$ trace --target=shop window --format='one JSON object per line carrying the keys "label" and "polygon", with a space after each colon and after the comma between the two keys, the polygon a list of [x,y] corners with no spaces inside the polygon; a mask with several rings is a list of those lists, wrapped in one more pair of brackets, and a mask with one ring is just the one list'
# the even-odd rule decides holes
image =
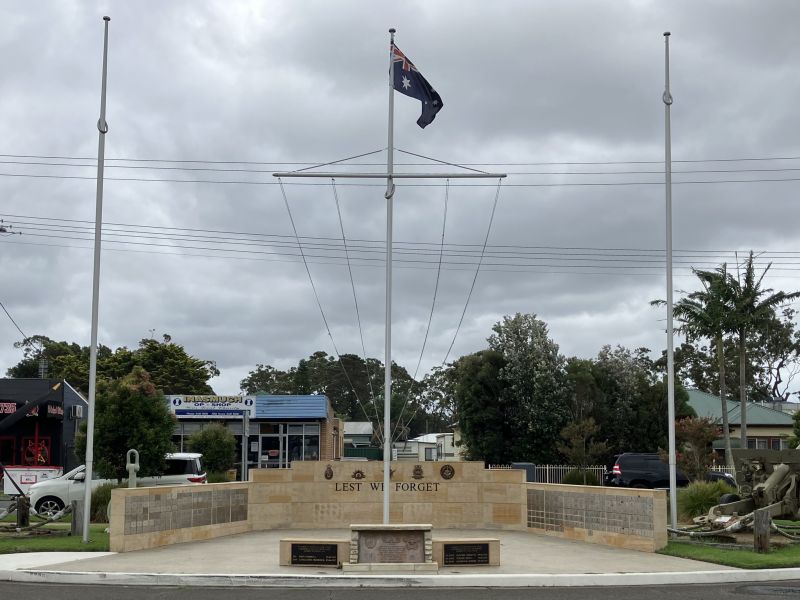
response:
{"label": "shop window", "polygon": [[6,465],[12,465],[16,464],[15,438],[11,436],[0,437],[0,462]]}
{"label": "shop window", "polygon": [[304,460],[319,460],[319,435],[306,435],[304,438]]}
{"label": "shop window", "polygon": [[51,441],[50,437],[39,437],[38,439],[31,437],[22,437],[21,459],[21,464],[31,466],[43,466],[51,464]]}
{"label": "shop window", "polygon": [[[289,452],[288,457],[290,461],[299,460],[304,460],[303,451],[304,450],[303,443],[303,435],[294,435],[290,434],[288,437],[288,450]],[[292,426],[289,427],[291,432]],[[299,427],[302,431],[302,426]]]}

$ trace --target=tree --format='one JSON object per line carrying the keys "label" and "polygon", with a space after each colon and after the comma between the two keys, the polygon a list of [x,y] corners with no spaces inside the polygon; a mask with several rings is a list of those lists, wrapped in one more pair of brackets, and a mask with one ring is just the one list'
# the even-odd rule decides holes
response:
{"label": "tree", "polygon": [[800,444],[800,411],[796,411],[793,415],[793,435],[788,440],[788,444],[790,448],[797,448]]}
{"label": "tree", "polygon": [[[165,394],[214,394],[214,390],[207,384],[208,380],[220,374],[214,361],[199,359],[188,354],[182,346],[171,341],[171,337],[165,334],[162,341],[151,339],[142,339],[137,350],[132,352],[131,360],[125,365],[135,365],[141,367],[150,374],[154,385]],[[127,349],[121,348],[113,355],[116,360],[127,358]],[[130,372],[122,368],[121,373]]]}
{"label": "tree", "polygon": [[687,417],[676,421],[676,440],[678,448],[676,455],[676,461],[679,468],[693,481],[702,480],[713,459],[712,443],[719,435],[718,427],[709,418]]}
{"label": "tree", "polygon": [[222,473],[233,467],[236,453],[236,440],[230,430],[221,423],[214,423],[191,435],[188,440],[188,447],[190,451],[203,454],[203,463],[209,472]]}
{"label": "tree", "polygon": [[607,443],[595,441],[599,432],[599,428],[592,417],[569,423],[561,432],[561,438],[565,441],[559,443],[557,447],[559,452],[563,455],[570,465],[578,466],[584,472],[584,485],[587,466],[604,457],[608,451]]}
{"label": "tree", "polygon": [[[362,359],[359,355],[344,353],[338,358],[318,350],[287,371],[281,371],[269,365],[260,364],[243,379],[240,384],[242,390],[248,393],[264,392],[278,394],[323,394],[328,397],[336,414],[348,420],[371,421],[381,444],[383,433],[383,362],[373,358]],[[392,363],[392,437],[398,440],[423,431],[430,425],[439,421],[426,411],[420,395],[425,387],[412,378],[404,367]]]}
{"label": "tree", "polygon": [[[174,343],[169,335],[164,334],[162,342],[150,338],[141,340],[137,349],[131,350],[126,347],[120,347],[114,351],[103,345],[98,345],[97,360],[97,381],[117,379],[129,374],[135,366],[143,367],[150,375],[154,385],[167,394],[213,394],[213,389],[208,385],[208,380],[220,374],[213,361],[198,359],[189,355],[181,345]],[[15,344],[16,348],[23,348],[23,360],[6,371],[10,377],[38,377],[39,358],[45,358],[48,362],[48,374],[52,378],[65,380],[86,395],[89,382],[89,348],[74,343],[56,342],[44,336],[37,335]]]}
{"label": "tree", "polygon": [[[613,348],[605,345],[591,363],[591,381],[584,366],[578,373],[584,378],[583,389],[591,392],[592,401],[579,418],[593,417],[600,429],[600,437],[608,444],[609,454],[604,458],[609,459],[611,455],[626,452],[655,452],[667,442],[668,419],[666,382],[660,378],[656,365],[649,357],[649,350],[641,348],[634,351],[621,347]],[[675,390],[675,410],[677,418],[694,414],[688,403],[688,394],[679,384]],[[574,369],[569,378],[575,386]]]}
{"label": "tree", "polygon": [[[15,342],[13,347],[23,350],[23,358],[15,365],[7,369],[7,376],[14,378],[39,378],[39,363],[41,358],[46,361],[48,376],[55,379],[64,379],[77,389],[86,393],[88,389],[89,371],[89,348],[64,341],[57,342],[43,335],[34,335],[20,342]],[[108,347],[101,344],[97,347],[98,365],[112,353]]]}
{"label": "tree", "polygon": [[568,402],[569,392],[565,369],[566,360],[558,351],[558,345],[549,338],[547,325],[532,314],[517,314],[512,317],[507,316],[493,326],[493,333],[488,340],[490,349],[501,353],[505,363],[499,375],[504,385],[502,393],[506,405],[511,412],[511,417],[519,426],[519,433],[512,441],[512,452],[514,459],[545,463],[557,461],[558,457],[555,442],[569,418]]}
{"label": "tree", "polygon": [[463,444],[466,448],[466,459],[471,460],[481,459],[490,464],[506,464],[516,459],[513,449],[513,439],[519,432],[516,412],[508,404],[508,397],[503,393],[506,385],[499,375],[506,363],[501,352],[486,350],[459,358],[454,364],[456,379],[454,394]]}
{"label": "tree", "polygon": [[730,294],[732,309],[733,327],[737,333],[739,346],[739,376],[741,427],[741,441],[743,449],[747,447],[747,382],[746,371],[747,339],[748,333],[762,328],[775,319],[777,308],[800,296],[800,292],[787,293],[782,291],[775,292],[770,288],[761,288],[763,281],[771,266],[770,262],[759,277],[757,274],[752,250],[745,263],[743,275],[737,279],[730,279]]}
{"label": "tree", "polygon": [[240,383],[240,388],[245,394],[254,395],[259,393],[266,394],[289,394],[293,393],[293,383],[292,378],[287,372],[281,371],[269,365],[257,364],[255,369],[249,372],[247,376]]}
{"label": "tree", "polygon": [[[134,449],[139,451],[140,470],[138,475],[143,477],[162,474],[165,464],[165,455],[175,450],[171,438],[174,432],[174,418],[169,411],[163,394],[158,390],[145,370],[137,366],[129,374],[122,378],[111,381],[101,380],[96,396],[96,408],[94,438],[95,470],[101,478],[122,480],[128,476],[125,468],[127,450]],[[85,454],[86,446],[85,430],[76,437],[76,451],[79,456]]]}
{"label": "tree", "polygon": [[[734,328],[731,310],[731,290],[733,281],[724,263],[714,271],[691,269],[700,281],[702,289],[689,294],[673,305],[673,314],[680,323],[678,330],[686,335],[687,339],[706,338],[711,340],[716,350],[719,375],[719,394],[722,418],[722,431],[725,447],[726,464],[732,468],[733,464],[728,416],[725,371],[724,336]],[[656,301],[658,305],[664,301]]]}

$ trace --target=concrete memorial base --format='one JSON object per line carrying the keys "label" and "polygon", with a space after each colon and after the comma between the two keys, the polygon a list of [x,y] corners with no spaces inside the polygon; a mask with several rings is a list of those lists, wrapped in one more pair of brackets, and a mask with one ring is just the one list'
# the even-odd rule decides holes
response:
{"label": "concrete memorial base", "polygon": [[344,571],[383,571],[387,570],[438,571],[438,564],[433,561],[432,524],[354,524],[349,527],[351,531],[350,550],[350,561],[342,565]]}

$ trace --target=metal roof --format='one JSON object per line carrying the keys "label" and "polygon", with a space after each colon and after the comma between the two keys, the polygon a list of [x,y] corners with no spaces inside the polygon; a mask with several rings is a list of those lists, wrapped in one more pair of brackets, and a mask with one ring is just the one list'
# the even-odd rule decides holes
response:
{"label": "metal roof", "polygon": [[290,419],[326,419],[328,415],[329,399],[323,395],[257,395],[255,403],[255,419],[281,420]]}
{"label": "metal roof", "polygon": [[[792,415],[757,403],[747,402],[747,426],[753,425],[770,426],[793,426],[793,420]],[[693,389],[687,390],[689,397],[688,403],[695,411],[698,417],[708,417],[721,423],[722,414],[719,396]],[[730,425],[740,426],[741,417],[739,401],[728,399],[727,403],[728,411],[728,417]]]}

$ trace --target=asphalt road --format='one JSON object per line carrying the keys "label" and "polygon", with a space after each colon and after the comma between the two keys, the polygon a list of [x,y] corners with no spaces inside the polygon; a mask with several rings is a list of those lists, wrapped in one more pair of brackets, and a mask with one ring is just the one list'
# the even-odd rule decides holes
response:
{"label": "asphalt road", "polygon": [[0,598],[28,600],[106,600],[110,598],[117,600],[147,599],[152,600],[218,600],[222,599],[253,600],[370,600],[377,598],[384,600],[440,600],[485,600],[489,598],[501,600],[619,600],[623,598],[627,600],[741,600],[800,599],[800,580],[770,584],[736,584],[635,587],[559,588],[521,588],[507,589],[465,588],[452,589],[440,588],[354,588],[179,588],[84,585],[24,584],[0,582]]}

